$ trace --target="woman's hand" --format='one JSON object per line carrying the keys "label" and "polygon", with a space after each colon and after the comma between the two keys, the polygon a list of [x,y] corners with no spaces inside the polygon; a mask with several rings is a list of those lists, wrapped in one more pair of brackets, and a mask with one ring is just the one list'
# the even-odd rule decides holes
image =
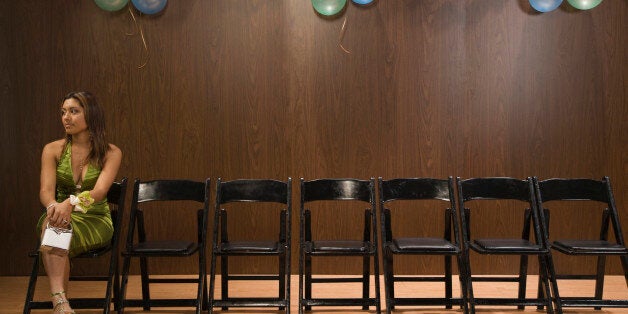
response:
{"label": "woman's hand", "polygon": [[69,200],[65,200],[65,201],[61,203],[57,203],[47,209],[47,218],[50,225],[54,227],[61,228],[69,228],[71,222],[71,218],[72,206],[69,202]]}

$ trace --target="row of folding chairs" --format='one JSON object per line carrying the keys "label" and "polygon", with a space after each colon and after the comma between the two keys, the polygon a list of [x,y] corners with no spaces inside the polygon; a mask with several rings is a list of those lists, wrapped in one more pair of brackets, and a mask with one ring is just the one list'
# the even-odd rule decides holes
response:
{"label": "row of folding chairs", "polygon": [[[300,180],[298,313],[313,307],[338,306],[373,307],[380,314],[379,254],[382,254],[386,310],[387,314],[398,307],[435,305],[447,308],[460,307],[466,313],[475,313],[475,307],[484,305],[535,306],[549,313],[562,313],[562,307],[628,307],[628,299],[603,299],[606,256],[619,256],[628,286],[628,251],[625,246],[609,179],[520,179],[499,177],[462,179],[449,177],[444,179],[426,178],[372,179],[334,179]],[[292,179],[284,181],[266,179],[216,180],[213,227],[208,228],[211,181],[169,180],[135,181],[126,241],[122,250],[122,275],[118,270],[118,253],[127,179],[114,183],[108,194],[115,230],[110,246],[81,255],[77,259],[109,255],[109,270],[106,276],[71,277],[71,280],[106,280],[107,284],[104,298],[74,298],[69,301],[74,308],[102,308],[108,314],[112,306],[121,314],[128,307],[141,307],[146,311],[154,307],[194,307],[197,313],[235,307],[275,307],[290,313]],[[562,240],[554,237],[549,228],[557,224],[563,230],[584,216],[590,226],[594,216],[567,214],[557,214],[555,209],[566,209],[560,202],[585,201],[586,207],[600,211],[596,238]],[[435,276],[401,275],[394,272],[394,260],[397,255],[431,255],[443,257],[443,273]],[[473,275],[470,259],[471,255],[509,255],[519,259],[519,270],[516,276]],[[193,277],[153,276],[148,267],[150,258],[190,257],[197,255],[198,274]],[[555,272],[553,257],[555,252],[575,256],[597,256],[597,267],[592,275],[560,275]],[[229,258],[268,256],[277,259],[277,272],[269,275],[229,273]],[[278,283],[276,296],[229,296],[230,283],[239,280],[272,280]],[[359,276],[319,276],[312,271],[313,260],[324,259],[335,264],[345,258],[361,260],[362,268],[355,270]],[[395,282],[443,282],[443,297],[395,296]],[[596,280],[595,294],[587,297],[560,297],[558,279]],[[197,287],[188,299],[151,297],[150,286],[168,283],[192,283]],[[475,297],[474,282],[510,282],[518,286],[517,296]],[[39,267],[39,253],[33,250],[34,261],[23,313],[40,308],[52,308],[51,301],[33,301]],[[322,287],[337,283],[354,283],[360,286],[358,298],[354,294],[327,296],[313,292],[313,286]],[[141,283],[141,298],[133,299],[126,297],[131,261],[139,260]],[[529,257],[537,258],[539,277],[536,297],[526,296]],[[242,228],[272,222],[278,227],[277,235],[263,240],[257,232],[243,232]],[[458,266],[460,296],[452,295],[453,258]],[[212,232],[210,270],[208,281],[206,251],[208,230]],[[177,221],[163,221],[163,211],[176,211]],[[176,238],[190,229],[196,229],[193,239]],[[520,211],[521,220],[499,219],[499,215],[512,218],[515,210]],[[217,271],[220,271],[220,296],[215,295]],[[476,228],[477,222],[496,226],[490,230]],[[330,221],[339,228],[329,230]],[[356,263],[345,263],[337,267],[347,267]],[[550,220],[550,213],[559,219]],[[415,225],[428,226],[418,230]]]}

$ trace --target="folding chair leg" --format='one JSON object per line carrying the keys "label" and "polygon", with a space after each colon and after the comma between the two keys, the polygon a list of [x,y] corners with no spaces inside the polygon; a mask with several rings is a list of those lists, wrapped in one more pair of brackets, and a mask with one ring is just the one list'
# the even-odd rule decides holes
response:
{"label": "folding chair leg", "polygon": [[552,298],[555,304],[555,314],[562,314],[562,304],[561,299],[559,293],[556,274],[553,261],[551,254],[549,254],[545,257],[547,261],[546,263],[547,265],[547,274],[548,280],[551,285]]}
{"label": "folding chair leg", "polygon": [[[543,287],[541,275],[541,270],[539,270],[539,275],[537,287],[537,298],[539,299],[543,298]],[[542,310],[544,307],[544,305],[538,305],[537,308],[537,310]]]}
{"label": "folding chair leg", "polygon": [[470,260],[468,254],[469,252],[467,251],[464,258],[466,267],[463,266],[465,269],[466,274],[465,275],[466,289],[467,297],[469,305],[469,313],[474,314],[475,314],[475,301],[473,289],[473,282],[471,270]]}
{"label": "folding chair leg", "polygon": [[[279,299],[285,299],[286,286],[285,273],[286,269],[285,268],[286,261],[285,263],[285,255],[280,253],[279,258],[279,268],[278,273],[279,279],[278,277],[279,285],[279,292],[278,290]],[[278,308],[280,309],[278,310],[283,310],[286,308],[282,306]]]}
{"label": "folding chair leg", "polygon": [[33,258],[33,265],[31,273],[29,280],[26,297],[23,310],[23,314],[28,314],[31,312],[30,303],[33,299],[36,285],[38,277],[39,269],[40,254],[38,251]]}
{"label": "folding chair leg", "polygon": [[120,287],[118,303],[119,303],[118,314],[123,314],[124,312],[125,304],[124,304],[126,296],[126,290],[128,283],[128,277],[130,266],[130,257],[124,257],[122,276]]}
{"label": "folding chair leg", "polygon": [[212,250],[212,256],[210,264],[210,273],[209,294],[209,299],[208,308],[209,314],[213,314],[213,304],[214,298],[215,282],[216,264],[216,257],[215,250],[216,249]]}
{"label": "folding chair leg", "polygon": [[466,279],[467,278],[464,261],[462,257],[463,256],[458,255],[457,261],[459,266],[459,279],[461,291],[460,292],[461,297],[462,301],[462,305],[463,313],[467,314],[468,312],[469,314],[469,305],[467,296],[468,292],[467,284]]}
{"label": "folding chair leg", "polygon": [[373,254],[374,264],[374,279],[375,289],[376,309],[376,313],[379,314],[381,313],[381,302],[380,289],[381,291],[379,272],[380,272],[379,267],[378,255],[376,253],[374,256]]}
{"label": "folding chair leg", "polygon": [[113,293],[114,309],[115,311],[119,311],[120,307],[120,299],[121,301],[120,294],[120,274],[119,269],[117,266],[115,269],[113,283]]}
{"label": "folding chair leg", "polygon": [[[282,279],[286,288],[285,290],[286,292],[285,297],[287,305],[285,311],[286,314],[290,314],[291,296],[291,262],[290,260],[291,254],[289,245],[286,246],[286,251],[284,254],[284,260],[286,265],[284,273],[284,277]],[[288,237],[288,243],[290,238],[291,237]]]}
{"label": "folding chair leg", "polygon": [[[367,255],[363,257],[363,277],[362,282],[363,296],[364,300],[369,298],[369,292],[370,280],[369,276],[370,268],[370,256]],[[365,305],[361,308],[364,310],[368,310],[370,306],[366,305]]]}
{"label": "folding chair leg", "polygon": [[143,304],[144,302],[143,308],[146,312],[150,310],[150,296],[149,281],[148,268],[147,259],[144,257],[140,257],[141,280],[142,292]]}
{"label": "folding chair leg", "polygon": [[[445,288],[445,297],[450,300],[452,299],[452,263],[451,256],[446,256],[445,255],[444,260]],[[446,309],[452,309],[452,305],[451,303],[446,305]]]}
{"label": "folding chair leg", "polygon": [[[525,299],[527,280],[528,257],[527,255],[521,255],[520,260],[520,267],[518,283],[519,283],[518,296],[519,300],[521,300]],[[519,310],[523,310],[526,306],[520,305],[518,307]]]}
{"label": "folding chair leg", "polygon": [[[206,279],[203,281],[202,302],[202,310],[207,312],[209,303],[208,290],[208,286],[207,279]],[[207,274],[205,274],[204,277],[206,278]]]}
{"label": "folding chair leg", "polygon": [[299,284],[298,301],[298,314],[302,314],[303,312],[303,276],[301,272],[300,272],[298,280]]}
{"label": "folding chair leg", "polygon": [[204,254],[199,251],[199,270],[197,294],[196,309],[196,314],[200,314],[203,309],[204,311],[205,305],[205,300],[204,296],[206,295],[206,273],[202,270],[206,269]]}
{"label": "folding chair leg", "polygon": [[622,266],[624,273],[625,280],[626,282],[627,287],[628,285],[628,256],[620,256],[620,258]]}
{"label": "folding chair leg", "polygon": [[[598,255],[597,266],[596,283],[595,288],[595,299],[602,300],[603,294],[604,282],[605,264],[606,260],[606,256],[604,255]],[[595,310],[601,310],[601,307],[594,307]]]}
{"label": "folding chair leg", "polygon": [[385,296],[386,302],[386,313],[390,314],[394,308],[394,301],[393,303],[394,295],[394,279],[393,258],[392,254],[389,249],[385,248],[383,253],[384,273]]}
{"label": "folding chair leg", "polygon": [[[221,296],[222,300],[227,300],[228,298],[228,273],[229,275],[228,266],[228,258],[226,255],[222,255],[224,256],[221,256]],[[224,306],[223,305],[222,310],[228,310],[228,307]]]}
{"label": "folding chair leg", "polygon": [[112,298],[113,286],[113,275],[110,271],[108,278],[106,287],[105,298],[103,306],[103,314],[109,314],[110,312],[111,302]]}
{"label": "folding chair leg", "polygon": [[117,310],[117,295],[119,288],[118,276],[117,257],[114,251],[111,251],[110,263],[106,288],[105,299],[103,307],[103,314],[109,314],[111,305],[112,297],[113,293],[114,310]]}
{"label": "folding chair leg", "polygon": [[554,310],[552,302],[552,296],[550,290],[549,274],[550,270],[548,263],[550,260],[546,257],[542,255],[538,255],[539,267],[539,281],[542,281],[543,285],[544,296],[547,300],[546,310],[548,314],[553,314]]}
{"label": "folding chair leg", "polygon": [[298,264],[299,269],[298,286],[299,284],[298,291],[298,314],[302,314],[303,312],[303,304],[304,282],[304,256],[302,247],[300,245],[299,250],[299,266]]}
{"label": "folding chair leg", "polygon": [[[311,262],[312,264],[311,256],[306,255],[305,258],[305,299],[309,299],[308,300],[312,298],[312,283]],[[311,310],[311,306],[305,306],[305,310],[307,311]]]}

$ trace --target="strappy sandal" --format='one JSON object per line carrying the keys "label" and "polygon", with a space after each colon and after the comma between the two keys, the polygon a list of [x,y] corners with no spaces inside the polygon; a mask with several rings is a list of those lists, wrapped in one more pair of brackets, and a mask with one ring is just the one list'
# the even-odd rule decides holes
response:
{"label": "strappy sandal", "polygon": [[66,314],[76,314],[71,308],[67,299],[65,296],[65,291],[61,291],[61,292],[52,293],[51,295],[53,304],[53,313]]}

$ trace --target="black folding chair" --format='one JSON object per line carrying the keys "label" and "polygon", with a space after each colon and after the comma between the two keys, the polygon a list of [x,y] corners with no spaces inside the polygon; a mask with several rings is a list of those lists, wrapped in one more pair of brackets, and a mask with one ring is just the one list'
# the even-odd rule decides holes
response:
{"label": "black folding chair", "polygon": [[[323,179],[308,181],[301,178],[300,224],[299,285],[299,314],[306,310],[310,310],[312,306],[361,306],[365,311],[371,306],[375,306],[377,313],[381,313],[380,298],[378,248],[376,217],[376,212],[374,179],[367,180],[347,179]],[[312,230],[312,209],[306,209],[305,205],[316,201],[356,201],[365,203],[370,206],[364,211],[363,218],[364,222],[362,239],[341,240],[337,239],[315,239]],[[312,269],[312,256],[322,257],[343,256],[352,256],[363,257],[362,278],[341,277],[325,278],[313,278]],[[312,298],[312,283],[342,283],[355,282],[362,283],[362,298]],[[370,258],[373,258],[375,281],[375,297],[370,297]]]}
{"label": "black folding chair", "polygon": [[[540,181],[535,177],[536,195],[539,209],[543,208],[546,221],[547,234],[549,239],[553,239],[550,229],[550,212],[564,214],[558,219],[554,219],[557,229],[561,229],[561,235],[568,230],[570,239],[556,239],[549,244],[553,250],[569,256],[580,256],[581,261],[583,256],[592,257],[597,257],[597,267],[593,274],[556,274],[558,280],[595,280],[595,291],[593,296],[575,297],[559,297],[557,292],[556,299],[564,307],[593,307],[598,310],[604,307],[628,307],[628,299],[603,299],[604,278],[605,274],[606,257],[615,256],[620,258],[626,282],[628,287],[628,251],[625,244],[609,178],[604,176],[601,180],[583,179],[572,179],[554,178]],[[584,232],[589,226],[598,227],[599,233],[592,234]],[[588,214],[576,215],[577,208],[583,208]],[[609,240],[609,228],[613,230],[614,240]],[[591,218],[584,221],[578,222],[583,217]],[[596,217],[600,217],[596,224]],[[554,267],[552,262],[549,266]]]}
{"label": "black folding chair", "polygon": [[[459,208],[461,215],[461,224],[465,264],[467,268],[464,273],[466,277],[467,295],[470,305],[470,312],[475,313],[475,305],[512,305],[522,309],[527,305],[545,306],[548,314],[553,313],[552,296],[550,292],[550,279],[555,286],[555,277],[548,265],[550,252],[543,234],[540,216],[535,203],[533,180],[529,178],[522,180],[511,178],[475,178],[464,180],[457,178]],[[485,255],[520,255],[519,275],[515,276],[472,276],[469,253],[473,251]],[[518,225],[507,224],[501,228],[494,228],[488,237],[484,238],[473,237],[471,231],[471,212],[487,212],[491,199],[494,203],[490,210],[491,217],[506,218],[503,211],[520,208],[523,213],[523,226],[520,238],[512,234],[506,234],[510,230],[517,230]],[[478,281],[491,282],[512,282],[518,284],[518,296],[514,298],[501,297],[497,298],[475,298],[473,290],[473,283]],[[536,298],[526,298],[526,287],[529,256],[537,256],[539,263],[539,278],[543,287],[541,295]],[[532,231],[535,240],[529,239]],[[509,201],[517,203],[513,206]],[[472,209],[471,203],[475,205]]]}
{"label": "black folding chair", "polygon": [[[106,281],[107,283],[104,297],[98,298],[69,298],[69,302],[74,309],[85,309],[102,308],[104,313],[109,313],[112,301],[113,300],[115,308],[118,308],[119,274],[118,262],[119,242],[121,225],[123,216],[127,183],[127,179],[123,178],[120,182],[114,182],[111,186],[107,194],[107,200],[109,204],[114,230],[110,244],[104,247],[92,250],[84,253],[73,258],[73,261],[84,260],[101,257],[109,253],[109,268],[106,275],[77,276],[73,275],[70,276],[70,281]],[[33,265],[29,281],[23,312],[25,314],[30,313],[32,309],[52,309],[53,305],[51,301],[33,301],[39,271],[40,255],[38,249],[29,253],[29,256],[34,258]]]}
{"label": "black folding chair", "polygon": [[[126,307],[142,307],[147,311],[154,307],[196,307],[196,314],[207,307],[206,255],[206,237],[209,191],[209,178],[204,182],[185,180],[166,180],[142,181],[136,179],[134,185],[129,227],[125,249],[122,253],[124,260],[120,293],[121,300],[119,313],[123,313]],[[179,277],[171,278],[158,278],[151,276],[148,267],[148,259],[156,257],[165,258],[186,258],[194,255],[198,255],[198,278]],[[195,298],[151,298],[149,288],[152,283],[156,284],[179,283],[197,283],[197,292]],[[171,230],[181,229],[180,220],[172,221],[166,221],[158,213],[174,208],[177,212],[180,219],[187,217],[196,222],[196,239],[174,238]],[[142,293],[142,299],[125,299],[131,260],[133,258],[139,258],[140,262]],[[153,222],[160,218],[160,233],[149,234],[147,227],[149,220]],[[138,242],[134,241],[136,227]],[[150,202],[158,204],[146,205]],[[198,205],[202,206],[199,210]]]}
{"label": "black folding chair", "polygon": [[[213,232],[213,246],[210,273],[210,295],[209,312],[213,313],[213,307],[221,307],[226,310],[230,307],[277,307],[285,309],[286,313],[290,313],[290,282],[291,200],[291,177],[286,181],[281,181],[265,179],[243,179],[224,182],[218,179],[216,191],[215,214]],[[223,206],[230,203],[240,203],[244,202],[256,202],[255,212],[267,216],[274,211],[278,211],[278,239],[261,239],[259,235],[251,234],[243,239],[235,239],[229,236],[229,225],[239,226],[251,218],[242,214],[243,207],[236,204],[227,207]],[[229,256],[274,256],[278,258],[278,270],[276,275],[241,275],[229,273]],[[276,280],[278,284],[278,297],[229,297],[229,282],[235,280]],[[214,299],[214,286],[217,263],[217,256],[221,261],[221,300]]]}
{"label": "black folding chair", "polygon": [[[453,187],[453,179],[413,178],[401,178],[389,180],[384,180],[380,177],[378,181],[379,185],[379,198],[381,221],[383,261],[386,297],[386,310],[388,314],[398,305],[403,306],[416,305],[420,306],[429,305],[443,305],[450,310],[454,304],[462,306],[466,314],[468,310],[465,294],[464,269],[461,246],[459,240],[459,226]],[[440,276],[409,276],[395,275],[393,264],[393,255],[444,255],[444,274]],[[395,282],[444,282],[444,297],[395,297]],[[405,220],[405,225],[409,223],[408,216],[414,212],[420,212],[419,217],[414,225],[440,225],[438,217],[443,217],[441,235],[427,236],[418,235],[420,230],[416,230],[411,237],[395,235],[393,231],[392,217]],[[452,296],[452,256],[456,257],[460,276],[461,288],[461,295],[458,299]],[[430,214],[434,208],[439,208],[438,215]],[[444,202],[444,207],[440,207],[437,203]],[[394,216],[393,212],[401,212]]]}

